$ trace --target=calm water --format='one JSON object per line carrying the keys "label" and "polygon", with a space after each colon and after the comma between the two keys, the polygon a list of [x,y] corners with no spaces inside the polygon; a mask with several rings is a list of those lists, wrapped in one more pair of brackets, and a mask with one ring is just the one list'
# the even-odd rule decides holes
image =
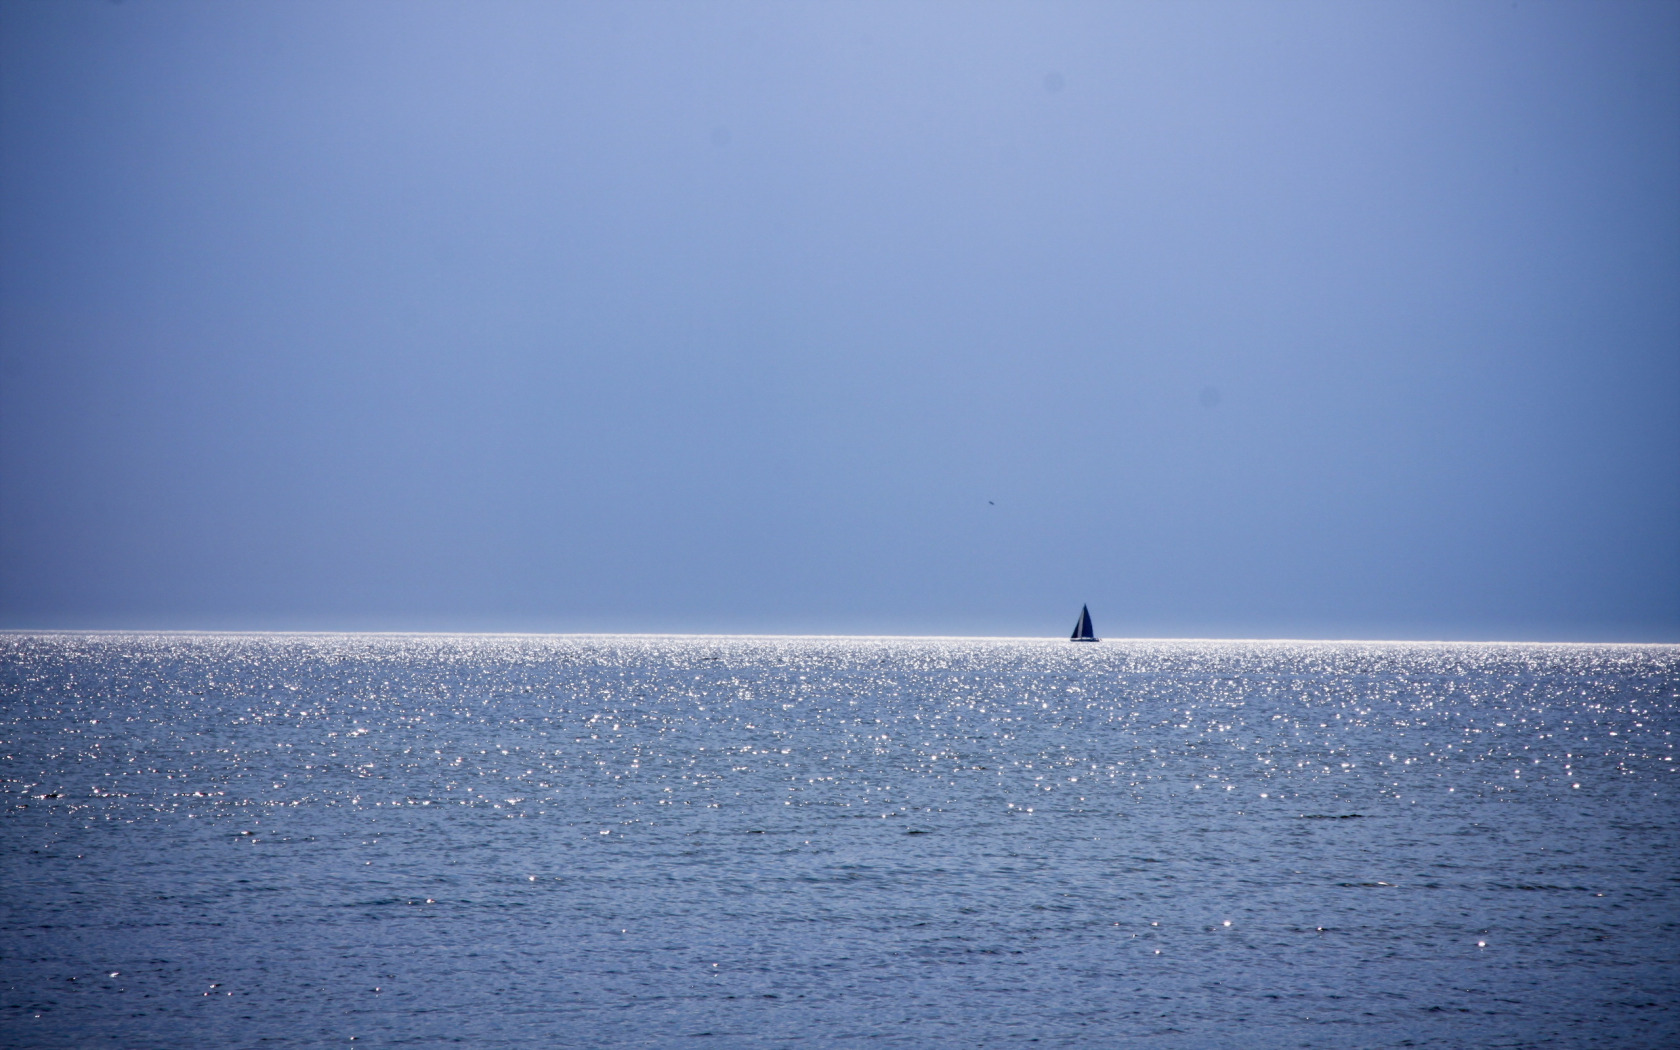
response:
{"label": "calm water", "polygon": [[491,1046],[1234,1046],[1680,1046],[1679,647],[674,638],[84,635],[0,636],[0,876],[0,1045],[26,1047]]}

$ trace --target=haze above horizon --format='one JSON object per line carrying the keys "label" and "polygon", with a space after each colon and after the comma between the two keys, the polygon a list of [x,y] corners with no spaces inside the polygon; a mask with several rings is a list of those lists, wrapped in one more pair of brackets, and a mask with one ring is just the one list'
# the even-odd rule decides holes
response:
{"label": "haze above horizon", "polygon": [[1101,636],[1680,642],[1680,4],[801,5],[171,3],[0,5],[0,627],[1061,636],[1087,602]]}

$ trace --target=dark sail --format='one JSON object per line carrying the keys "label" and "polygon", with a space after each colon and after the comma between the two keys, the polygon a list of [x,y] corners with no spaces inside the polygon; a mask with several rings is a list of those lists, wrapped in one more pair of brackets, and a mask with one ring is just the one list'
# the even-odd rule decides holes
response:
{"label": "dark sail", "polygon": [[1099,641],[1095,635],[1090,615],[1087,606],[1082,606],[1081,615],[1070,640],[1081,641]]}

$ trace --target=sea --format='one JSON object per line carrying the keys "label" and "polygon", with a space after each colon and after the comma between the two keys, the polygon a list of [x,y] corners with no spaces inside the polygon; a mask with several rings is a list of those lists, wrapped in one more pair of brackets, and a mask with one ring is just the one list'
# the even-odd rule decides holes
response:
{"label": "sea", "polygon": [[0,1045],[12,1048],[452,1047],[1680,1047],[1680,646],[743,637],[8,633],[0,636]]}

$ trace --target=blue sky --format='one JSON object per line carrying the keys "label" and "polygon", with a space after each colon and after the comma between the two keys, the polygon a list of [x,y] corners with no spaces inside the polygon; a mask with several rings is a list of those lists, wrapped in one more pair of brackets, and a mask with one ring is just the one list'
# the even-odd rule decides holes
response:
{"label": "blue sky", "polygon": [[0,5],[0,626],[1064,634],[1085,601],[1105,635],[1680,640],[1680,4],[959,4],[161,3]]}

